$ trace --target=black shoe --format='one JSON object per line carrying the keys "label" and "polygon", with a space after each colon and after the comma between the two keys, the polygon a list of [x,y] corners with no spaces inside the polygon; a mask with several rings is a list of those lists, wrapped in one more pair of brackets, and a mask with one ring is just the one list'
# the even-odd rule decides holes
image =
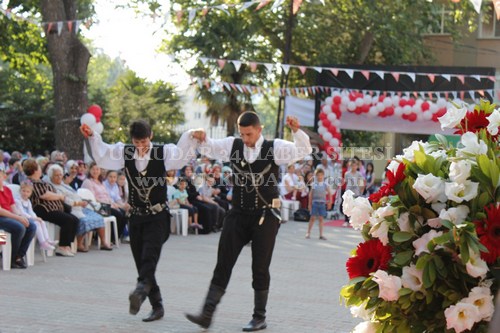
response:
{"label": "black shoe", "polygon": [[142,319],[143,322],[149,322],[161,319],[164,315],[164,309],[163,307],[159,307],[157,308],[153,308],[151,312],[148,315],[148,317]]}
{"label": "black shoe", "polygon": [[130,305],[129,306],[129,313],[133,315],[136,315],[139,311],[142,304],[146,298],[149,292],[150,288],[148,290],[143,283],[139,283],[134,291],[130,293],[129,298]]}
{"label": "black shoe", "polygon": [[243,327],[242,331],[247,332],[251,332],[265,329],[266,327],[267,329],[267,324],[265,320],[266,319],[260,319],[254,318],[244,327]]}
{"label": "black shoe", "polygon": [[26,269],[27,267],[27,266],[23,258],[21,257],[18,258],[14,261],[16,262],[11,263],[11,268],[16,269]]}
{"label": "black shoe", "polygon": [[206,316],[202,314],[198,315],[189,314],[185,314],[185,317],[191,322],[196,324],[201,327],[205,329],[208,329],[210,326],[212,321],[212,317],[210,316]]}

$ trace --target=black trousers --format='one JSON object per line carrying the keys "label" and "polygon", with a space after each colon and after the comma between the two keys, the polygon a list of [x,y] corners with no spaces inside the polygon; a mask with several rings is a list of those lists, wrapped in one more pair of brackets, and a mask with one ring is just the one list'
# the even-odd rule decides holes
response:
{"label": "black trousers", "polygon": [[130,243],[131,248],[138,274],[138,282],[142,282],[151,285],[151,291],[159,290],[156,280],[155,275],[157,265],[160,258],[162,247],[169,237],[170,233],[170,217],[169,212],[165,211],[154,215],[142,216],[132,215],[130,218],[130,227],[129,231]]}
{"label": "black trousers", "polygon": [[217,263],[213,275],[211,283],[220,287],[226,289],[230,279],[233,268],[242,249],[248,242],[252,241],[252,269],[253,279],[252,286],[254,290],[269,290],[270,278],[269,270],[275,243],[275,239],[280,226],[278,219],[271,212],[267,212],[263,223],[259,226],[259,221],[263,213],[249,214],[234,208],[228,211],[224,220],[224,225],[219,242]]}
{"label": "black trousers", "polygon": [[71,214],[60,211],[54,211],[48,212],[40,206],[34,207],[34,212],[41,218],[45,221],[58,225],[61,229],[60,228],[59,245],[62,246],[70,246],[74,240],[77,232],[79,223],[79,219],[75,216]]}

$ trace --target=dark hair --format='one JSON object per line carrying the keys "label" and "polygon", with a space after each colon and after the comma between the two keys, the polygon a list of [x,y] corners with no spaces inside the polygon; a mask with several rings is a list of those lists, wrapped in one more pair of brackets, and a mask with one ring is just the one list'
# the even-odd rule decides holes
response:
{"label": "dark hair", "polygon": [[[87,178],[92,179],[91,174],[91,169],[95,166],[97,166],[100,170],[100,168],[95,161],[92,161],[89,165],[88,167]],[[102,182],[103,180],[102,174],[100,173],[98,177],[99,182]]]}
{"label": "dark hair", "polygon": [[254,126],[260,126],[260,120],[256,112],[250,111],[246,111],[241,114],[238,119],[238,125],[243,127]]}
{"label": "dark hair", "polygon": [[150,138],[152,132],[151,127],[147,121],[143,120],[135,120],[130,126],[130,134],[131,138],[136,139],[141,139]]}
{"label": "dark hair", "polygon": [[179,176],[178,181],[179,184],[185,182],[183,183],[188,183],[187,179],[184,177],[180,177]]}

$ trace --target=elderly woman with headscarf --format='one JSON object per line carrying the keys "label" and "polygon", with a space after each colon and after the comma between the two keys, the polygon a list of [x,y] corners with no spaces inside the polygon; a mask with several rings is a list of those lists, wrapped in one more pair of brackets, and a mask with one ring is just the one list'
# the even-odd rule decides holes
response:
{"label": "elderly woman with headscarf", "polygon": [[78,163],[74,160],[68,160],[65,165],[65,171],[64,178],[63,180],[66,185],[68,185],[74,189],[77,190],[80,188],[83,182],[78,176],[79,171],[79,167]]}
{"label": "elderly woman with headscarf", "polygon": [[84,242],[84,238],[87,233],[93,230],[97,230],[99,238],[100,238],[102,243],[101,250],[112,250],[111,246],[106,243],[105,237],[104,220],[102,216],[86,207],[88,203],[82,200],[81,198],[73,188],[63,182],[63,170],[61,166],[56,164],[50,166],[47,172],[50,182],[58,193],[64,195],[64,202],[71,207],[71,214],[77,217],[80,221],[76,236],[77,234],[78,252],[88,252],[88,248],[85,247]]}

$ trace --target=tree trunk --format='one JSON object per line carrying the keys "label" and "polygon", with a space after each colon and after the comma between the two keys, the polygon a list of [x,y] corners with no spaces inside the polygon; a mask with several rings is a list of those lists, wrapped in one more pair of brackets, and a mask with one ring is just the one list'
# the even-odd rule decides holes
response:
{"label": "tree trunk", "polygon": [[373,45],[374,40],[374,36],[373,35],[370,31],[366,31],[361,42],[360,48],[360,52],[357,64],[363,64],[365,61]]}
{"label": "tree trunk", "polygon": [[[44,22],[55,22],[51,25],[50,32],[45,25],[47,35],[49,59],[52,66],[53,75],[54,103],[56,112],[55,123],[55,136],[56,148],[66,152],[69,158],[80,160],[83,156],[82,146],[83,139],[79,132],[79,119],[87,110],[87,68],[90,57],[89,51],[78,38],[75,32],[76,23],[71,24],[72,31],[69,31],[68,21],[76,20],[77,4],[75,0],[65,0],[61,1],[49,0],[41,0],[41,10]],[[60,34],[58,32],[58,26],[58,22],[63,22]]]}

